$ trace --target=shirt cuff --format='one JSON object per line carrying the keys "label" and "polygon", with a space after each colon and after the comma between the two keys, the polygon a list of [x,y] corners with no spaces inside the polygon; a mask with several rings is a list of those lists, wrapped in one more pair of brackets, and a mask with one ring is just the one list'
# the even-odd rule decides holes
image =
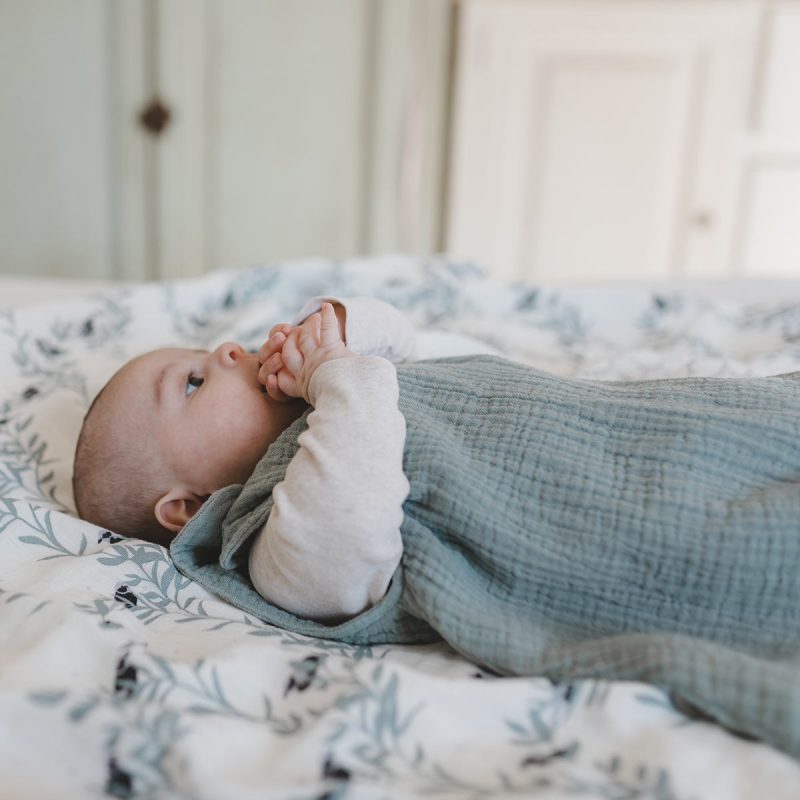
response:
{"label": "shirt cuff", "polygon": [[309,382],[308,392],[310,404],[315,407],[319,396],[326,386],[335,385],[345,382],[357,381],[363,385],[367,382],[375,381],[383,385],[390,385],[397,386],[397,379],[396,370],[393,364],[385,358],[377,356],[358,356],[333,359],[322,364],[315,370]]}

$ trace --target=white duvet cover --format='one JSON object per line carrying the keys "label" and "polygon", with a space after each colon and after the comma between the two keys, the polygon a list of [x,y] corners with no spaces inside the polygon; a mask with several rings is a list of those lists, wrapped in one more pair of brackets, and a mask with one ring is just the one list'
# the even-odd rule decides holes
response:
{"label": "white duvet cover", "polygon": [[667,800],[796,800],[800,795],[800,765],[778,752],[677,713],[661,690],[642,684],[587,681],[556,685],[543,678],[495,678],[441,646],[354,648],[286,633],[250,618],[176,573],[164,549],[74,519],[70,482],[72,450],[87,405],[112,372],[129,358],[151,348],[174,344],[210,348],[229,338],[257,349],[269,328],[316,294],[373,295],[398,305],[419,327],[426,356],[495,351],[561,374],[612,379],[688,375],[763,375],[800,369],[800,284],[747,285],[716,298],[715,287],[668,283],[610,288],[515,285],[492,281],[473,265],[448,261],[389,257],[349,262],[310,261],[216,273],[187,282],[96,290],[82,297],[39,304],[28,290],[23,307],[11,308],[10,290],[0,283],[0,800],[62,798],[207,798],[213,800],[280,798],[563,798]]}

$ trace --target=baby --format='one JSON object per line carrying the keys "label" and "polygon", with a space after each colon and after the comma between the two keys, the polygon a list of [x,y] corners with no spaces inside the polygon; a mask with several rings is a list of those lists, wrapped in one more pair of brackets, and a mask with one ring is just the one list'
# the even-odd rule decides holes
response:
{"label": "baby", "polygon": [[[401,468],[405,423],[397,407],[397,383],[390,360],[413,357],[415,333],[409,323],[393,306],[368,298],[337,299],[335,316],[332,304],[315,297],[297,316],[298,325],[276,325],[258,355],[246,353],[238,344],[226,343],[211,351],[164,349],[144,354],[126,364],[99,393],[86,416],[76,451],[73,486],[79,516],[97,525],[166,545],[215,491],[246,482],[271,442],[312,404],[316,406],[304,444],[276,496],[280,498],[251,551],[251,578],[266,598],[301,615],[324,620],[356,614],[383,595],[402,554],[400,527],[408,483]],[[311,381],[322,363],[347,359],[322,371]],[[381,355],[356,357],[354,350]]]}
{"label": "baby", "polygon": [[357,300],[308,305],[291,325],[276,325],[257,357],[229,344],[210,353],[167,349],[135,358],[111,380],[88,413],[76,452],[75,497],[82,517],[127,533],[168,541],[176,568],[239,607],[272,624],[305,634],[360,644],[429,642],[442,637],[467,657],[502,674],[547,675],[556,680],[592,677],[647,681],[669,688],[720,722],[800,756],[800,384],[796,375],[746,379],[691,378],[613,383],[562,378],[493,356],[470,356],[401,363],[414,355],[413,332],[397,311],[375,301]]}

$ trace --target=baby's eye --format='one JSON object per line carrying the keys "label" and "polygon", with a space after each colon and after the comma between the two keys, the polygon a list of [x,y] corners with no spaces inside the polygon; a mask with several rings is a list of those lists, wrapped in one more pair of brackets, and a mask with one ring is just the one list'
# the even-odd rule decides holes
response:
{"label": "baby's eye", "polygon": [[190,374],[187,379],[186,390],[186,396],[190,396],[203,384],[204,380],[202,377],[197,376],[193,374]]}

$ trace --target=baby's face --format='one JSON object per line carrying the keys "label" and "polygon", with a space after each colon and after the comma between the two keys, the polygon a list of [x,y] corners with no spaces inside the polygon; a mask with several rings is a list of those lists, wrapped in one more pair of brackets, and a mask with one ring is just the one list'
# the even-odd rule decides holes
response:
{"label": "baby's face", "polygon": [[132,360],[120,372],[114,394],[126,412],[121,425],[123,436],[147,437],[176,480],[196,494],[207,495],[227,485],[245,482],[271,442],[305,409],[303,401],[278,402],[269,397],[258,380],[259,363],[256,356],[247,353],[237,344],[225,343],[211,352],[176,348],[153,351]]}

